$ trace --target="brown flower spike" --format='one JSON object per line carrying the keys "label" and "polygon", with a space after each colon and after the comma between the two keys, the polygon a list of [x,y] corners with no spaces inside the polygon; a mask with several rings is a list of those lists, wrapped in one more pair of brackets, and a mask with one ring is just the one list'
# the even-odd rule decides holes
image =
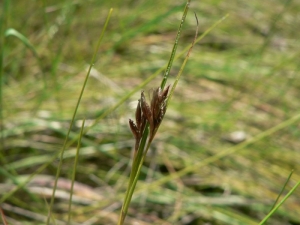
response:
{"label": "brown flower spike", "polygon": [[144,92],[141,93],[141,97],[138,103],[136,111],[136,124],[129,118],[129,124],[132,132],[136,140],[135,149],[137,151],[139,147],[139,144],[143,134],[146,124],[146,120],[149,124],[150,132],[149,139],[150,143],[152,141],[156,133],[165,114],[167,105],[166,106],[168,95],[170,85],[162,91],[160,87],[153,91],[150,106],[146,101],[145,97]]}

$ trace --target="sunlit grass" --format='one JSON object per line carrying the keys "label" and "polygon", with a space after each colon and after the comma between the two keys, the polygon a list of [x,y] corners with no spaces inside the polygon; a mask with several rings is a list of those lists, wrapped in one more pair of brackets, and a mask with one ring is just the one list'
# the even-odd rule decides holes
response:
{"label": "sunlit grass", "polygon": [[[71,215],[73,223],[116,224],[127,182],[133,142],[127,122],[134,116],[134,107],[142,88],[148,96],[148,90],[159,85],[163,71],[171,51],[184,2],[180,1],[134,2],[113,1],[65,2],[50,1],[43,4],[6,1],[10,5],[5,14],[7,23],[0,33],[3,41],[5,30],[12,28],[24,35],[33,47],[41,61],[18,39],[12,36],[5,37],[5,43],[1,80],[3,130],[1,134],[4,140],[0,182],[2,193],[0,199],[6,199],[2,207],[8,224],[26,223],[37,224],[46,219],[50,200],[54,178],[60,161],[52,160],[62,147],[87,70],[108,10],[113,7],[114,11],[92,72],[87,84],[67,145],[58,182],[58,196],[54,202],[52,218],[64,221]],[[199,19],[200,36],[225,15],[230,15],[195,46],[162,124],[147,158],[128,214],[128,223],[161,224],[202,224],[206,222],[213,224],[259,224],[270,211],[291,170],[295,171],[282,194],[282,199],[299,181],[299,95],[299,47],[297,29],[300,22],[297,16],[300,6],[297,1],[288,1],[274,5],[272,1],[234,1],[229,5],[218,1],[206,2],[192,2],[190,10],[196,12]],[[299,190],[295,189],[293,193],[267,221],[271,224],[284,224],[299,223]],[[72,215],[67,211],[71,181],[70,176],[76,154],[76,148],[83,117],[88,128],[83,131],[73,194]],[[188,14],[177,52],[185,52],[194,35],[195,25],[193,14]],[[246,143],[230,143],[226,137],[235,131],[243,131],[246,135]],[[38,173],[25,190],[17,187],[33,173]],[[171,71],[170,83],[174,83],[174,77],[180,67],[181,56]],[[16,192],[8,198],[7,193],[15,188]]]}

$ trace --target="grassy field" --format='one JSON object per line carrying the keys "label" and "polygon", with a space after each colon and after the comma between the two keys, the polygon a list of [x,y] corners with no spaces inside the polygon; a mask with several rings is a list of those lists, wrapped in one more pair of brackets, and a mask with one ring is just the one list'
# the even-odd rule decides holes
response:
{"label": "grassy field", "polygon": [[[59,176],[51,220],[51,224],[66,224],[69,215],[73,224],[96,225],[117,224],[119,214],[128,182],[134,140],[128,125],[128,118],[134,118],[136,104],[143,89],[148,98],[151,89],[159,87],[163,73],[154,74],[164,67],[169,59],[186,1],[155,0],[71,1],[12,1],[4,0],[0,2],[1,29],[0,57],[1,93],[0,205],[8,224],[46,224],[47,216],[55,178],[60,161],[59,154],[64,144],[79,95],[109,10],[114,8],[84,92],[68,141]],[[210,1],[192,1],[182,32],[178,48],[178,54],[191,44],[196,29],[195,12],[199,20],[199,37],[222,18],[228,16],[195,45],[193,50],[144,165],[128,213],[126,224],[165,224],[191,225],[258,224],[269,213],[283,188],[279,201],[300,181],[300,100],[299,60],[300,56],[299,29],[300,25],[300,2],[275,0],[227,1],[214,0]],[[298,188],[270,218],[266,224],[277,225],[300,225],[300,189]],[[87,132],[82,137],[76,173],[71,212],[68,205],[78,138],[84,117]],[[172,84],[184,59],[184,55],[175,61],[167,84]],[[293,174],[284,187],[292,169]]]}

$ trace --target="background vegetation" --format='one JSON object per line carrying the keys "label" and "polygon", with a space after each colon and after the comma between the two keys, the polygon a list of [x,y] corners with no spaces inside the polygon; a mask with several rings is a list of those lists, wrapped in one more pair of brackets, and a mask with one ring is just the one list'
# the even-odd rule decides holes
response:
{"label": "background vegetation", "polygon": [[[82,139],[71,213],[73,224],[116,224],[128,179],[131,152],[135,143],[128,125],[128,119],[133,117],[140,90],[148,91],[159,86],[162,72],[144,87],[135,88],[168,62],[185,2],[165,0],[59,1],[1,1],[2,19],[2,43],[1,50],[3,54],[2,77],[2,115],[3,123],[0,180],[1,200],[19,183],[43,165],[48,166],[31,179],[24,189],[20,188],[1,205],[9,224],[44,224],[52,191],[58,160],[52,160],[54,154],[61,150],[90,61],[106,17],[110,8],[114,8],[113,13],[85,91],[71,135],[73,139],[79,134],[83,118],[87,119],[86,126],[94,125]],[[299,166],[300,153],[299,108],[300,104],[299,53],[300,2],[275,0],[229,1],[214,0],[210,1],[193,1],[184,27],[178,53],[191,43],[196,27],[196,22],[192,11],[196,12],[200,25],[200,35],[228,13],[227,18],[195,46],[178,87],[156,137],[137,186],[127,220],[127,224],[258,224],[270,210],[292,169],[295,171],[283,194],[287,193],[300,179]],[[56,196],[53,215],[57,224],[65,224],[68,214],[68,202],[72,169],[77,145],[74,141],[66,150]],[[298,189],[269,220],[267,224],[300,224],[300,190]],[[24,35],[23,42],[14,35],[3,36],[10,27]],[[175,63],[171,76],[175,77],[183,59],[179,58]],[[125,102],[120,101],[133,90],[137,90]],[[100,120],[107,111],[107,116]]]}

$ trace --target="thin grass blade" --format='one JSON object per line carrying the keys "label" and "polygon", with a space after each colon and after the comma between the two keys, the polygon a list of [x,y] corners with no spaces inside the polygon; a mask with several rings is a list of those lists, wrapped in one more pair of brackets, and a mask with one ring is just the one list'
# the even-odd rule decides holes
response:
{"label": "thin grass blade", "polygon": [[270,211],[274,208],[279,200],[279,199],[281,196],[283,192],[291,177],[294,171],[295,170],[292,170],[289,175],[281,190],[276,199],[273,205],[274,206],[272,206]]}
{"label": "thin grass blade", "polygon": [[177,75],[174,83],[171,89],[169,96],[167,100],[167,107],[170,100],[171,99],[175,89],[178,83],[182,73],[189,58],[191,52],[193,48],[196,41],[198,35],[199,25],[198,19],[196,13],[195,15],[197,26],[194,39],[190,48],[184,60],[184,62],[183,62]]}
{"label": "thin grass blade", "polygon": [[13,36],[19,39],[26,47],[30,49],[36,58],[39,58],[38,54],[35,48],[31,43],[27,37],[26,37],[22,34],[16,30],[12,28],[8,28],[10,29],[6,30],[5,35],[6,37]]}
{"label": "thin grass blade", "polygon": [[170,73],[171,68],[174,61],[175,56],[179,40],[181,33],[182,28],[185,21],[186,16],[189,8],[190,2],[190,0],[188,0],[184,9],[183,15],[179,26],[173,47],[169,61],[161,83],[161,89],[164,89],[165,86],[169,75]]}
{"label": "thin grass blade", "polygon": [[300,180],[289,192],[279,203],[279,204],[274,207],[270,212],[259,224],[260,225],[266,224],[265,223],[278,209],[293,193],[297,188],[300,184]]}
{"label": "thin grass blade", "polygon": [[49,225],[52,209],[53,207],[55,194],[57,186],[57,183],[62,165],[64,152],[66,148],[68,141],[69,135],[72,127],[74,123],[76,114],[84,92],[86,84],[90,74],[90,72],[94,64],[97,53],[99,51],[100,45],[107,27],[109,21],[112,13],[112,9],[110,9],[103,28],[99,38],[98,41],[96,49],[94,53],[91,61],[90,66],[83,84],[78,100],[73,114],[71,122],[69,128],[63,147],[61,151],[59,164],[57,169],[56,178],[54,184],[53,191],[50,204],[49,207],[49,212],[47,222],[46,224]]}
{"label": "thin grass blade", "polygon": [[68,220],[67,224],[69,225],[71,221],[71,213],[72,199],[74,187],[75,178],[76,176],[76,172],[79,156],[79,152],[81,144],[81,139],[83,135],[84,126],[85,122],[85,118],[82,123],[82,125],[80,133],[80,138],[79,138],[77,147],[76,152],[75,160],[73,169],[72,180],[70,192],[69,204],[68,209]]}

